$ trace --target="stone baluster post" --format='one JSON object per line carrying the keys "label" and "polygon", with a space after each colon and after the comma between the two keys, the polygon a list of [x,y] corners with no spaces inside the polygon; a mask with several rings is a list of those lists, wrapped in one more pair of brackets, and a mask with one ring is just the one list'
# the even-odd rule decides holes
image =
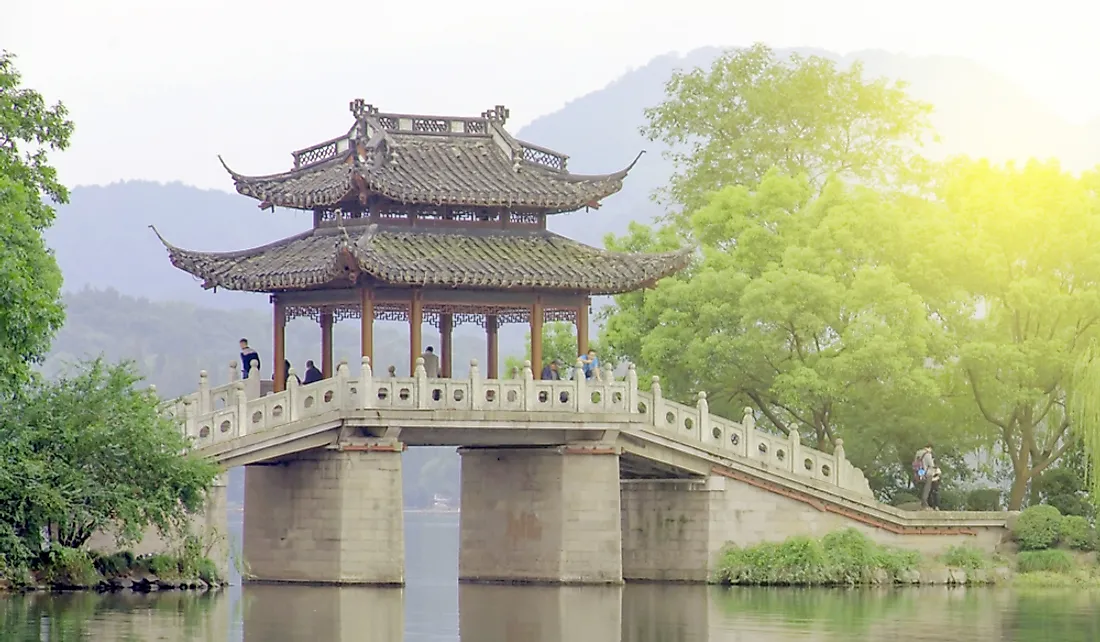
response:
{"label": "stone baluster post", "polygon": [[587,404],[585,404],[584,395],[589,393],[586,390],[586,384],[583,361],[578,357],[574,372],[574,398],[575,396],[574,410],[578,412],[583,412]]}
{"label": "stone baluster post", "polygon": [[807,472],[802,462],[802,450],[800,434],[796,427],[791,427],[788,434],[789,448],[789,471],[796,475]]}
{"label": "stone baluster post", "polygon": [[297,378],[292,377],[287,380],[285,411],[283,418],[283,422],[292,422],[298,420],[302,414],[302,410],[300,407],[302,397],[300,389],[300,384]]}
{"label": "stone baluster post", "polygon": [[851,466],[846,459],[843,443],[843,439],[838,438],[835,442],[834,453],[836,464],[830,476],[834,484],[843,488],[847,480],[848,467]]}
{"label": "stone baluster post", "polygon": [[478,359],[471,359],[469,368],[470,390],[470,406],[472,410],[476,410],[484,408],[486,399],[485,400],[484,384],[479,371]]}
{"label": "stone baluster post", "polygon": [[524,410],[534,410],[537,406],[536,393],[536,388],[533,377],[530,360],[525,360],[521,376],[523,390]]}
{"label": "stone baluster post", "polygon": [[655,375],[652,378],[652,384],[651,388],[652,396],[652,407],[650,410],[650,425],[656,427],[660,426],[660,421],[663,417],[663,400],[659,376]]}
{"label": "stone baluster post", "polygon": [[237,361],[230,361],[228,368],[229,375],[226,383],[232,383],[240,379]]}
{"label": "stone baluster post", "polygon": [[416,363],[414,371],[416,383],[415,387],[416,391],[415,408],[426,409],[429,407],[429,400],[428,381],[423,357],[417,357]]}
{"label": "stone baluster post", "polygon": [[253,358],[246,384],[246,393],[249,399],[258,399],[261,395],[261,377],[259,365],[259,361]]}
{"label": "stone baluster post", "polygon": [[199,374],[198,395],[198,404],[197,413],[204,414],[211,412],[214,408],[214,406],[211,394],[208,374],[206,370],[201,370]]}
{"label": "stone baluster post", "polygon": [[638,385],[637,374],[635,364],[629,363],[626,379],[627,387],[625,395],[626,409],[627,413],[637,413],[639,401],[637,383]]}
{"label": "stone baluster post", "polygon": [[744,433],[744,437],[739,445],[739,454],[745,457],[749,457],[749,450],[752,439],[754,435],[755,427],[755,415],[752,407],[744,407],[743,416],[741,423]]}
{"label": "stone baluster post", "polygon": [[191,399],[185,398],[183,401],[183,422],[184,434],[188,437],[197,439],[198,433],[197,423],[195,413],[195,407]]}
{"label": "stone baluster post", "polygon": [[242,437],[248,434],[251,422],[251,418],[248,412],[248,400],[244,382],[236,382],[233,388],[233,395],[236,411],[237,437]]}
{"label": "stone baluster post", "polygon": [[372,368],[369,356],[363,356],[361,360],[361,372],[359,384],[359,392],[358,407],[362,409],[370,408],[375,397]]}
{"label": "stone baluster post", "polygon": [[336,371],[336,377],[335,404],[337,409],[347,409],[350,405],[348,397],[350,385],[350,370],[346,360],[342,359],[337,366]]}
{"label": "stone baluster post", "polygon": [[[699,413],[699,421],[698,426],[699,440],[704,443],[713,440],[711,432],[711,425],[707,395],[706,391],[700,391],[698,394],[697,408]],[[719,443],[719,448],[723,445]]]}

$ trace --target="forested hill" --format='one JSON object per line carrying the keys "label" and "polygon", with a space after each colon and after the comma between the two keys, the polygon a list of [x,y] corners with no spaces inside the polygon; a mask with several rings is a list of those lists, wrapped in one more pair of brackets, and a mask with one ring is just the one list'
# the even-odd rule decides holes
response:
{"label": "forested hill", "polygon": [[[66,277],[66,290],[73,291],[88,285],[161,301],[187,301],[208,307],[266,309],[267,297],[229,292],[203,292],[194,279],[170,266],[164,250],[148,226],[153,224],[173,244],[194,249],[233,250],[259,245],[300,232],[311,224],[310,215],[289,210],[260,211],[253,200],[226,191],[197,189],[183,184],[124,183],[74,189],[70,206],[61,207],[56,225],[46,233]],[[608,199],[600,210],[553,216],[552,230],[598,246],[607,232],[622,232],[631,220],[647,221],[661,211],[649,196],[666,181],[672,169],[662,157],[660,147],[639,135],[644,109],[661,101],[666,81],[675,69],[709,64],[720,50],[708,47],[683,56],[665,55],[611,82],[607,87],[567,103],[561,110],[538,119],[515,133],[521,138],[568,153],[572,172],[607,172],[623,168],[642,149],[649,151],[631,173],[622,191]],[[995,159],[1057,156],[1070,166],[1082,168],[1100,144],[1100,120],[1091,127],[1068,125],[1000,76],[968,60],[943,57],[913,57],[870,51],[844,57],[843,64],[859,57],[868,73],[910,81],[912,94],[937,106],[933,119],[942,139],[928,150],[931,154],[966,153]],[[325,139],[332,133],[318,130],[316,140],[301,141],[301,147]],[[225,190],[232,188],[226,175]]]}

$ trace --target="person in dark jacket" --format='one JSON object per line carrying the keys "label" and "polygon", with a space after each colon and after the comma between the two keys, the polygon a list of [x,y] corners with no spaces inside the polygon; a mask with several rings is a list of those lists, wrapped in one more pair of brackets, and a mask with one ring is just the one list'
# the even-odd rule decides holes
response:
{"label": "person in dark jacket", "polygon": [[253,366],[259,369],[260,365],[260,359],[257,352],[250,347],[246,338],[242,338],[239,343],[241,351],[240,355],[242,366],[242,377],[247,378]]}
{"label": "person in dark jacket", "polygon": [[560,380],[561,378],[560,367],[561,363],[559,359],[554,359],[542,369],[540,380]]}
{"label": "person in dark jacket", "polygon": [[307,360],[306,365],[305,379],[303,381],[304,384],[308,384],[320,381],[323,377],[322,372],[317,368],[312,360]]}

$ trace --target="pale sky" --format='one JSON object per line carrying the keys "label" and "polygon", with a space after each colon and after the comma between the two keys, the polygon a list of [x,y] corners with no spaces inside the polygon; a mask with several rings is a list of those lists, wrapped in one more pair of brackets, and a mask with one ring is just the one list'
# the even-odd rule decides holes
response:
{"label": "pale sky", "polygon": [[482,0],[461,3],[432,0],[381,2],[338,0],[33,0],[8,3],[0,14],[0,47],[15,53],[25,84],[69,105],[77,130],[71,151],[54,159],[68,185],[101,184],[124,179],[176,180],[206,188],[232,189],[215,156],[220,153],[240,173],[261,174],[289,169],[291,151],[342,134],[351,124],[347,103],[358,96],[386,111],[473,116],[499,102],[510,107],[512,131],[664,53],[708,46],[744,46],[760,40],[774,47],[815,46],[843,54],[871,48],[916,55],[962,55],[1005,75],[1065,119],[1078,123],[1100,118],[1100,3],[1088,0],[1003,1],[987,0],[818,0],[627,2],[620,0],[559,0],[553,3]]}

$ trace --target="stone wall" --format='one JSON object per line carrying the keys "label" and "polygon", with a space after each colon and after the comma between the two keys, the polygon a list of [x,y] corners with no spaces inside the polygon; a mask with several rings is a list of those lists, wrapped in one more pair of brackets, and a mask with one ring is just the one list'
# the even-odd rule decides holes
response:
{"label": "stone wall", "polygon": [[935,554],[955,545],[970,544],[993,553],[1007,534],[1007,514],[905,512],[870,502],[861,503],[813,488],[768,490],[760,479],[751,483],[714,474],[705,483],[664,480],[622,481],[621,491],[624,580],[706,581],[724,545],[750,546],[764,542],[779,542],[796,535],[818,537],[853,526],[880,544]]}
{"label": "stone wall", "polygon": [[278,465],[246,466],[244,552],[249,579],[274,581],[364,584],[402,584],[404,580],[404,551],[400,445],[395,448],[338,451],[328,450],[310,450]]}
{"label": "stone wall", "polygon": [[459,577],[466,581],[618,583],[622,582],[618,459],[613,449],[530,448],[524,449],[462,449],[462,498]]}

